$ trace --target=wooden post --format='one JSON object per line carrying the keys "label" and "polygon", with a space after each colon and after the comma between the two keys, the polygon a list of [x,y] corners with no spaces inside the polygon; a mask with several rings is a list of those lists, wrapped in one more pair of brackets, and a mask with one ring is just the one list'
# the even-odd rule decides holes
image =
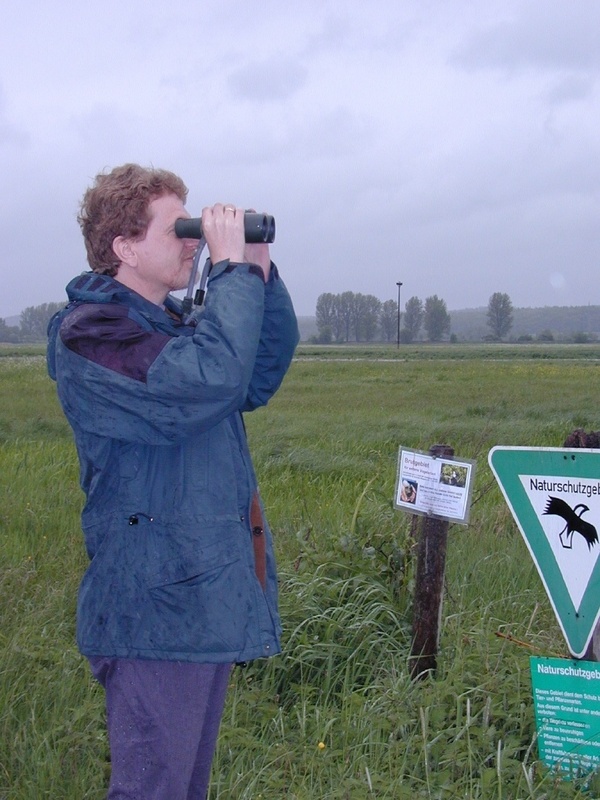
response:
{"label": "wooden post", "polygon": [[[570,448],[579,448],[596,449],[600,448],[600,431],[592,431],[588,434],[582,429],[575,429],[566,439],[563,446]],[[581,660],[600,662],[600,622],[593,633],[588,647]]]}
{"label": "wooden post", "polygon": [[600,624],[596,627],[589,645],[583,657],[583,660],[596,662],[600,661]]}
{"label": "wooden post", "polygon": [[[449,522],[424,516],[419,518],[416,578],[413,618],[413,638],[410,662],[411,675],[413,679],[422,678],[436,669],[442,606],[448,531]],[[433,445],[428,454],[435,457],[453,457],[454,449],[447,445]]]}

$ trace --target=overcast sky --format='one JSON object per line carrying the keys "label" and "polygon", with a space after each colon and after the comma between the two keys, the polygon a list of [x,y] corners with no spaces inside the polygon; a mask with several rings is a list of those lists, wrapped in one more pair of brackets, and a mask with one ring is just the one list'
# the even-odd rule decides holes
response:
{"label": "overcast sky", "polygon": [[494,291],[508,292],[515,306],[600,304],[597,270],[600,240],[600,3],[596,0],[408,0],[179,0],[175,3],[134,0],[3,0],[0,17],[1,318],[14,315],[31,305],[62,300],[68,279],[88,268],[76,217],[81,194],[99,171],[130,161],[171,169],[181,175],[190,189],[188,209],[196,217],[204,206],[220,201],[271,212],[278,222],[273,254],[301,315],[313,314],[319,293],[351,291],[397,300],[396,281],[402,281],[401,306],[412,296],[444,298],[449,310],[485,306]]}

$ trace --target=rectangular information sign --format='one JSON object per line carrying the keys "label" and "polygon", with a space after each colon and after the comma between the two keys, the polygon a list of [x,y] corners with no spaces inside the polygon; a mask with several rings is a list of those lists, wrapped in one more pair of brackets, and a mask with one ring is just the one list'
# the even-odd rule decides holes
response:
{"label": "rectangular information sign", "polygon": [[600,663],[554,658],[532,658],[530,660],[534,703],[538,736],[539,759],[563,773],[565,777],[574,777],[591,771],[600,764]]}
{"label": "rectangular information sign", "polygon": [[459,460],[445,456],[436,457],[419,451],[408,450],[401,447],[399,453],[398,469],[396,491],[394,504],[396,508],[406,510],[413,514],[425,515],[440,519],[467,524],[470,510],[470,502],[475,464],[472,460]]}

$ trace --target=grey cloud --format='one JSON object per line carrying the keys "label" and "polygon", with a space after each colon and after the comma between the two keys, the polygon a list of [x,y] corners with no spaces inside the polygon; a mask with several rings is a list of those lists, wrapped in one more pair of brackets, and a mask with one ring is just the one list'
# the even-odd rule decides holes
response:
{"label": "grey cloud", "polygon": [[395,53],[401,51],[423,25],[419,18],[425,3],[421,0],[418,13],[409,3],[386,4],[385,13],[374,13],[373,5],[348,3],[335,5],[335,10],[321,16],[315,15],[315,25],[307,37],[303,55],[312,56],[322,53],[338,52],[345,55],[349,51],[355,54],[357,58],[371,57],[373,53]]}
{"label": "grey cloud", "polygon": [[362,117],[357,113],[345,107],[337,107],[327,110],[319,116],[312,119],[306,126],[290,133],[290,142],[295,149],[297,154],[303,156],[310,156],[317,161],[322,158],[332,158],[337,159],[361,154],[372,143],[374,134],[372,123]]}
{"label": "grey cloud", "polygon": [[308,36],[305,52],[306,55],[313,55],[323,51],[328,52],[332,50],[352,44],[351,40],[352,36],[352,26],[348,14],[342,16],[328,15],[323,19],[319,27]]}
{"label": "grey cloud", "polygon": [[28,133],[21,130],[7,121],[0,119],[0,146],[13,146],[24,149],[30,145],[30,137]]}
{"label": "grey cloud", "polygon": [[6,111],[6,104],[4,92],[0,85],[0,146],[10,146],[24,149],[28,147],[30,143],[30,137],[29,133],[11,122]]}
{"label": "grey cloud", "polygon": [[122,149],[123,145],[127,146],[133,141],[135,136],[134,132],[139,126],[139,121],[135,120],[116,105],[98,104],[91,108],[71,117],[69,127],[83,146],[104,149],[112,151]]}
{"label": "grey cloud", "polygon": [[254,102],[271,103],[288,99],[298,91],[306,82],[308,73],[305,67],[294,60],[284,57],[274,57],[265,61],[250,63],[234,71],[230,74],[228,83],[232,94],[236,98]]}
{"label": "grey cloud", "polygon": [[472,32],[466,38],[463,44],[456,49],[450,58],[450,62],[469,70],[492,68],[512,70],[534,67],[549,69],[565,69],[578,70],[597,69],[600,65],[600,49],[598,45],[598,31],[600,27],[600,5],[593,0],[565,3],[527,3],[515,6],[520,10],[510,21],[505,19]]}
{"label": "grey cloud", "polygon": [[546,98],[551,105],[560,105],[566,103],[584,100],[590,97],[594,87],[594,82],[590,77],[573,74],[569,74],[557,80],[547,93]]}

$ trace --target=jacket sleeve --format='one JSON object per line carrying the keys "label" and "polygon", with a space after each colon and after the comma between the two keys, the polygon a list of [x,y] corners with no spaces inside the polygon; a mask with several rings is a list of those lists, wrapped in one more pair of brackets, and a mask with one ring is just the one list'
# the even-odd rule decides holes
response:
{"label": "jacket sleeve", "polygon": [[257,353],[245,403],[242,410],[249,411],[266,404],[280,386],[290,364],[299,339],[297,322],[291,299],[284,283],[281,279],[276,266],[272,263],[269,281],[265,288],[264,310]]}
{"label": "jacket sleeve", "polygon": [[145,330],[118,305],[112,314],[101,305],[81,306],[66,316],[60,327],[57,360],[58,392],[66,414],[74,426],[93,434],[126,441],[156,444],[171,444],[215,425],[234,411],[241,409],[247,396],[259,348],[265,302],[265,283],[250,265],[222,263],[214,266],[205,310],[191,336],[172,336],[153,330]]}

